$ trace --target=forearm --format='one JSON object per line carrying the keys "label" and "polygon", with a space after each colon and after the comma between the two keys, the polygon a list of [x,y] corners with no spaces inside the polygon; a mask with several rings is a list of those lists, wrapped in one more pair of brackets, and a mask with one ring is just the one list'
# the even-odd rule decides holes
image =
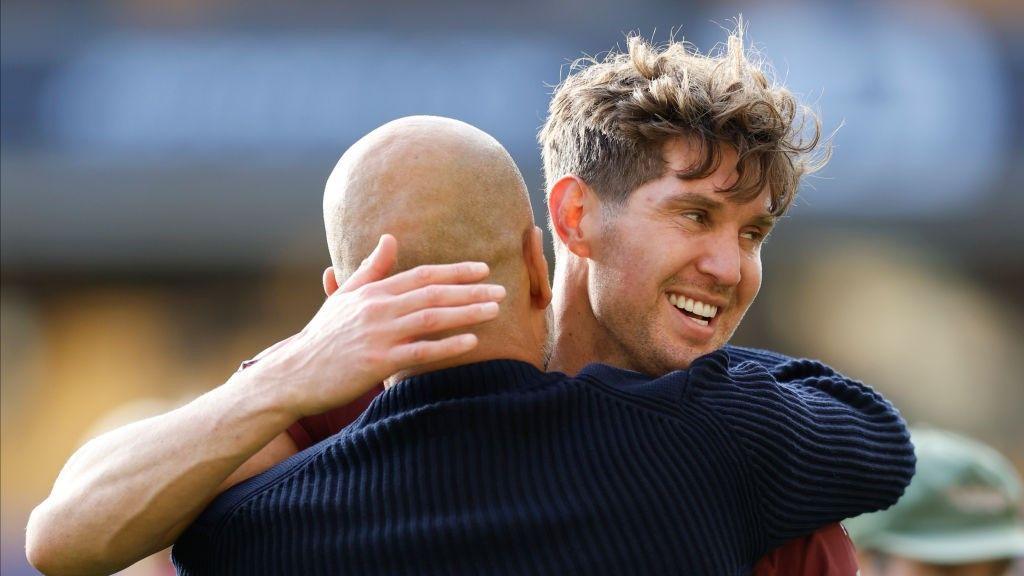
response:
{"label": "forearm", "polygon": [[42,571],[53,574],[88,574],[113,572],[171,544],[183,528],[215,497],[222,482],[244,462],[294,421],[295,413],[285,409],[274,391],[274,383],[254,370],[235,374],[228,382],[179,409],[119,429],[92,440],[75,453],[60,474],[49,497],[32,512],[27,531],[27,549],[30,560]]}
{"label": "forearm", "polygon": [[30,561],[44,572],[55,574],[110,573],[168,545],[227,484],[281,460],[282,452],[271,439],[282,438],[295,450],[284,432],[296,419],[350,403],[380,381],[399,371],[459,356],[477,345],[474,334],[458,334],[439,339],[427,338],[440,332],[467,328],[493,319],[506,292],[501,286],[475,284],[489,273],[487,266],[476,262],[420,267],[387,277],[396,260],[394,237],[383,236],[377,249],[345,283],[345,288],[330,287],[333,274],[324,276],[328,298],[301,332],[267,350],[253,366],[237,373],[225,384],[176,411],[111,432],[88,443],[74,455],[60,475],[49,498],[34,511],[28,525],[27,550]]}

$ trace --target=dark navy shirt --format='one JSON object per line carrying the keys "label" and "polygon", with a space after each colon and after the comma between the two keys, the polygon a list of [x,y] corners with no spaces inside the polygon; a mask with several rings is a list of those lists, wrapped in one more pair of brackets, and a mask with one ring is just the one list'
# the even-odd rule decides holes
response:
{"label": "dark navy shirt", "polygon": [[544,372],[519,361],[499,360],[456,367],[410,378],[383,392],[349,428],[222,494],[179,539],[172,556],[181,574],[640,574],[747,574],[758,558],[786,541],[843,518],[889,506],[897,500],[913,474],[914,456],[904,421],[888,402],[860,383],[845,378],[820,363],[729,346],[695,361],[691,367],[656,379],[602,365],[590,365],[576,377]]}

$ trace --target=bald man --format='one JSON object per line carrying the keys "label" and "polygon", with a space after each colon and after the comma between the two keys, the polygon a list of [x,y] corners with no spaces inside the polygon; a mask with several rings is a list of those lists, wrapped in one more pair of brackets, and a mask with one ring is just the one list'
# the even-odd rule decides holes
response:
{"label": "bald man", "polygon": [[[463,124],[435,119],[410,119],[381,128],[359,142],[339,164],[324,201],[332,203],[334,185],[342,181],[351,191],[366,185],[367,197],[359,200],[360,214],[339,205],[334,226],[346,226],[348,240],[331,244],[338,267],[329,267],[322,278],[327,300],[302,331],[263,352],[258,363],[233,375],[227,382],[177,410],[106,433],[86,443],[67,461],[48,498],[33,510],[27,527],[26,550],[29,561],[45,574],[108,574],[169,546],[215,496],[228,487],[276,463],[296,449],[284,430],[301,418],[350,404],[393,373],[467,357],[480,341],[465,327],[494,321],[508,292],[504,285],[479,283],[491,273],[486,261],[499,264],[495,274],[509,284],[523,285],[523,278],[510,278],[502,263],[513,257],[511,243],[517,253],[541,254],[529,207],[519,196],[485,197],[496,188],[520,192],[522,181],[504,150],[491,138]],[[347,169],[358,156],[369,174],[376,159],[359,151],[372,149],[387,157],[390,142],[403,131],[410,144],[423,140],[423,131],[474,137],[446,156],[431,154],[430,159],[449,167],[472,166],[488,180],[476,183],[476,189],[509,220],[495,228],[495,218],[473,221],[463,213],[454,213],[446,230],[432,235],[420,227],[401,250],[403,264],[422,258],[427,243],[446,242],[446,233],[472,236],[481,230],[500,242],[463,244],[478,261],[418,266],[373,283],[367,280],[384,274],[372,266],[397,259],[395,236],[384,235],[361,271],[349,257],[358,251],[368,254],[377,239],[374,202],[392,206],[401,229],[393,231],[401,238],[410,232],[417,214],[430,214],[434,208],[409,202],[408,196],[385,197],[381,183],[434,195],[445,191],[429,185],[437,167],[422,161],[431,150],[408,150],[377,183]],[[551,295],[545,278],[543,283],[529,282],[528,289],[538,291],[537,307],[545,307]],[[511,340],[507,351],[510,357],[532,358],[514,352],[534,345]],[[521,335],[539,342],[545,338],[539,319],[536,329]],[[435,245],[434,262],[450,249]],[[546,266],[541,255],[533,268]]]}
{"label": "bald man", "polygon": [[[162,527],[160,545],[176,537],[246,457],[295,419],[349,401],[388,375],[389,388],[352,427],[221,497],[189,530],[176,551],[182,573],[275,573],[493,570],[535,571],[739,573],[772,546],[834,520],[891,503],[913,470],[902,422],[884,400],[818,364],[775,356],[736,359],[714,353],[683,372],[656,379],[596,364],[575,378],[541,372],[547,335],[548,272],[523,181],[507,153],[490,136],[456,121],[423,117],[399,120],[373,132],[346,152],[328,182],[324,205],[332,264],[323,277],[328,300],[304,331],[192,406],[118,435],[98,439],[70,461],[62,477],[81,479],[88,464],[108,474],[107,500],[76,483],[85,513],[68,504],[74,485],[59,480],[49,503],[32,518],[50,530],[61,513],[72,537],[101,509],[117,530],[104,543],[126,550],[152,540],[154,527]],[[756,478],[745,471],[750,457],[800,474],[788,479]],[[482,268],[468,264],[428,266],[465,259],[483,261],[500,286],[464,286],[483,277]],[[396,275],[368,284],[375,264],[397,259]],[[856,467],[821,455],[854,452],[868,456]],[[805,487],[834,486],[826,502]],[[167,446],[167,435],[186,423],[194,426]],[[101,571],[113,569],[109,547],[92,557],[109,563]],[[748,399],[737,405],[729,390],[739,391]],[[123,452],[126,442],[146,456]],[[114,493],[124,498],[118,507],[109,502]]]}

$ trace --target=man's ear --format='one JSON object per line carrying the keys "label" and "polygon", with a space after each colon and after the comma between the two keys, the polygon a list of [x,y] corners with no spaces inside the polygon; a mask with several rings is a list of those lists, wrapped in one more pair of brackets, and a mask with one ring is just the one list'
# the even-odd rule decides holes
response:
{"label": "man's ear", "polygon": [[328,297],[330,296],[339,289],[339,284],[333,266],[328,266],[324,271],[322,280],[325,293]]}
{"label": "man's ear", "polygon": [[529,286],[532,305],[537,309],[543,310],[547,308],[551,301],[552,295],[548,272],[548,264],[543,249],[543,231],[535,225],[524,237],[524,255],[526,262],[529,279]]}
{"label": "man's ear", "polygon": [[582,258],[590,257],[593,231],[599,223],[600,215],[600,204],[593,191],[581,178],[573,175],[567,175],[556,181],[548,194],[548,203],[549,217],[558,240],[572,253]]}

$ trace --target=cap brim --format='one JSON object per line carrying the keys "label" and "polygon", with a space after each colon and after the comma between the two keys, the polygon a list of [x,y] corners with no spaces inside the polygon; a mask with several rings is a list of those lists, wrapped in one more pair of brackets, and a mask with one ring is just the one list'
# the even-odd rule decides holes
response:
{"label": "cap brim", "polygon": [[922,561],[939,564],[955,564],[1009,558],[1024,558],[1024,526],[1007,526],[1002,528],[978,530],[953,534],[939,534],[911,535],[890,533],[878,539],[873,547],[881,551]]}

